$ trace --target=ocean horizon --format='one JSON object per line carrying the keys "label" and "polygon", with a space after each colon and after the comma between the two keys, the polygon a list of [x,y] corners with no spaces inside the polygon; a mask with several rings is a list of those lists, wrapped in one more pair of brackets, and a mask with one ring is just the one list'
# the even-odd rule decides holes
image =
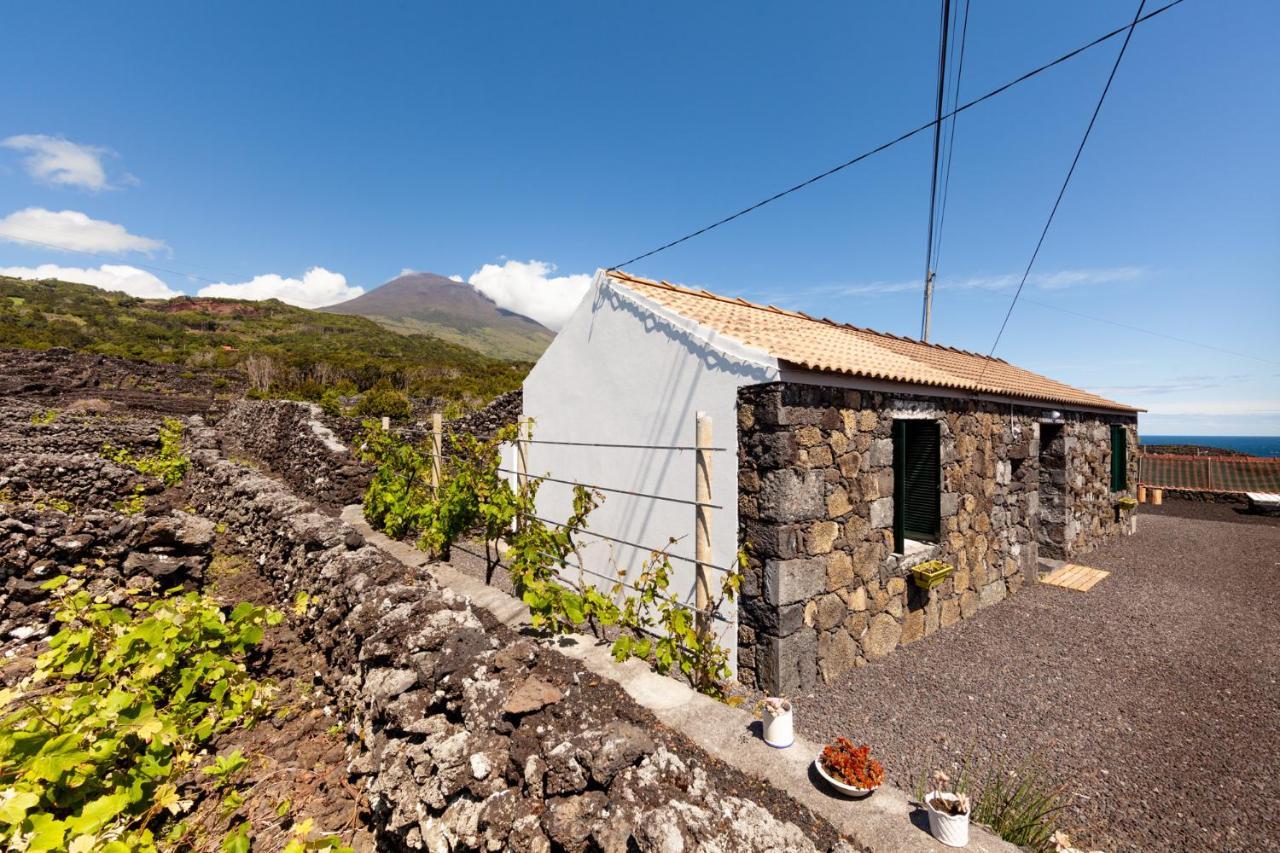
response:
{"label": "ocean horizon", "polygon": [[1232,450],[1259,457],[1280,458],[1280,436],[1212,436],[1172,435],[1139,435],[1140,445],[1169,444],[1193,445]]}

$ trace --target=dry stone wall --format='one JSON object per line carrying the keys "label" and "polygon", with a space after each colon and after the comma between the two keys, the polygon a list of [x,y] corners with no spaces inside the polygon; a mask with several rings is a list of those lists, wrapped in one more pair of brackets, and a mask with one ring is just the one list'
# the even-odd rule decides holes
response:
{"label": "dry stone wall", "polygon": [[292,494],[264,474],[221,457],[215,430],[199,426],[191,431],[194,466],[188,482],[191,498],[203,515],[220,521],[286,600],[308,594],[309,639],[342,679],[331,686],[352,737],[351,773],[368,794],[383,849],[551,851],[597,849],[612,851],[849,849],[824,823],[779,793],[746,782],[657,721],[616,687],[546,646],[515,633],[453,593],[364,542],[359,533]]}
{"label": "dry stone wall", "polygon": [[[325,416],[317,405],[283,400],[241,400],[234,404],[218,424],[225,452],[230,456],[248,459],[266,466],[296,492],[331,513],[344,506],[361,502],[372,473],[353,449],[362,428],[360,418]],[[500,428],[517,420],[521,410],[521,391],[512,391],[497,398],[488,407],[445,423],[445,434],[469,433],[485,440],[493,436]],[[430,424],[415,423],[395,425],[392,430],[404,438],[423,443],[429,439]]]}
{"label": "dry stone wall", "polygon": [[[762,689],[785,694],[805,690],[967,617],[1015,592],[1036,575],[1041,533],[1040,421],[1045,409],[790,383],[743,387],[739,393],[739,536],[749,551],[741,602],[739,678]],[[1110,423],[1127,423],[1131,447],[1136,447],[1136,419],[1067,414],[1062,429],[1065,466],[1048,480],[1060,487],[1059,534],[1065,555],[1083,554],[1105,538],[1129,528],[1118,519],[1109,479]],[[941,440],[941,537],[904,555],[895,553],[892,423],[897,418],[929,418],[939,423]],[[955,565],[953,575],[928,593],[912,584],[910,568],[935,557]],[[1130,485],[1136,484],[1136,457],[1130,453]]]}
{"label": "dry stone wall", "polygon": [[[75,566],[82,566],[91,593],[120,597],[126,588],[137,591],[199,583],[209,562],[214,536],[214,524],[154,499],[164,488],[159,481],[100,457],[97,452],[105,441],[145,454],[159,444],[155,421],[63,414],[51,423],[31,423],[34,408],[11,400],[0,415],[0,587],[0,639],[26,639],[43,635],[51,625],[45,582]],[[151,505],[146,512],[128,513],[120,510],[121,501],[138,498]]]}
{"label": "dry stone wall", "polygon": [[319,405],[281,400],[260,401],[242,400],[235,403],[218,424],[224,451],[229,456],[251,459],[266,466],[298,493],[330,512],[336,512],[343,506],[361,501],[370,478],[369,470],[349,447],[322,419]]}
{"label": "dry stone wall", "polygon": [[77,352],[64,348],[51,348],[46,350],[0,349],[0,361],[5,367],[0,373],[0,397],[11,399],[20,395],[42,399],[51,406],[62,407],[76,401],[91,402],[104,410],[122,411],[134,407],[163,413],[182,414],[201,413],[221,408],[227,402],[219,395],[233,393],[243,386],[243,379],[235,372],[129,360],[102,355]]}

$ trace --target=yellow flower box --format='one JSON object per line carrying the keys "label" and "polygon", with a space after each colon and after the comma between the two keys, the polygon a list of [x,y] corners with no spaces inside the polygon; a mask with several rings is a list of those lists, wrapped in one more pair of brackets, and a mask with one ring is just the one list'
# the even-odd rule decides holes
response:
{"label": "yellow flower box", "polygon": [[932,560],[919,564],[911,569],[914,582],[920,589],[930,590],[942,584],[954,572],[954,567],[939,560]]}

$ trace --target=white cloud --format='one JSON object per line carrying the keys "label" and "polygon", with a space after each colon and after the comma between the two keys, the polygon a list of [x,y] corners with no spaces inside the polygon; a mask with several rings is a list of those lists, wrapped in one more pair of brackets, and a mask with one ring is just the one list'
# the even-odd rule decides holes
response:
{"label": "white cloud", "polygon": [[469,278],[468,282],[478,291],[491,299],[500,307],[531,318],[558,332],[581,301],[593,280],[590,274],[578,274],[563,276],[550,276],[556,269],[554,264],[536,260],[525,262],[508,260],[502,265],[486,264]]}
{"label": "white cloud", "polygon": [[[1120,395],[1143,396],[1197,392],[1220,389],[1227,385],[1239,383],[1251,378],[1251,374],[1223,374],[1221,375],[1186,375],[1173,377],[1169,380],[1144,383],[1096,387],[1092,390],[1104,395]],[[1114,367],[1114,362],[1107,363]]]}
{"label": "white cloud", "polygon": [[201,296],[255,300],[276,299],[286,303],[305,308],[315,308],[334,304],[352,299],[364,293],[364,288],[349,285],[344,275],[319,267],[312,267],[300,278],[287,278],[274,274],[260,275],[245,283],[221,283],[205,286],[197,292]]}
{"label": "white cloud", "polygon": [[134,251],[150,254],[168,247],[161,241],[130,233],[121,225],[92,218],[82,212],[70,210],[54,211],[33,207],[13,212],[0,220],[0,239],[16,242],[33,242],[67,250],[94,253],[115,253]]}
{"label": "white cloud", "polygon": [[[1108,268],[1062,270],[1048,273],[1034,273],[1028,277],[1028,285],[1037,290],[1059,290],[1082,286],[1122,283],[1141,279],[1147,272],[1143,267],[1125,266]],[[827,294],[834,295],[874,295],[924,291],[922,279],[904,281],[872,282],[864,284],[838,285],[789,292],[786,296]],[[967,291],[1001,291],[1016,288],[1021,278],[1021,273],[959,277],[940,277],[936,283],[936,290]]]}
{"label": "white cloud", "polygon": [[0,267],[0,274],[19,278],[37,280],[54,279],[85,284],[109,291],[119,291],[135,297],[167,299],[181,294],[169,287],[166,283],[149,272],[132,266],[105,264],[97,268],[64,267],[53,264],[43,264],[37,267]]}
{"label": "white cloud", "polygon": [[1234,399],[1218,401],[1197,399],[1168,402],[1153,400],[1143,407],[1151,410],[1140,416],[1139,424],[1142,435],[1280,435],[1280,399],[1272,398]]}
{"label": "white cloud", "polygon": [[459,283],[464,283],[463,276],[455,274],[448,277],[450,281],[453,281]]}
{"label": "white cloud", "polygon": [[111,188],[102,159],[112,153],[109,149],[75,143],[64,138],[38,134],[14,135],[0,141],[0,145],[27,154],[22,163],[33,178],[51,184],[81,188],[97,191]]}
{"label": "white cloud", "polygon": [[1125,282],[1137,280],[1147,274],[1143,267],[1125,266],[1099,269],[1063,270],[1054,273],[1034,274],[1028,280],[1041,290],[1065,289],[1072,287]]}
{"label": "white cloud", "polygon": [[1191,416],[1245,416],[1280,415],[1280,399],[1209,400],[1204,398],[1178,401],[1155,401],[1144,407],[1150,409],[1151,414]]}

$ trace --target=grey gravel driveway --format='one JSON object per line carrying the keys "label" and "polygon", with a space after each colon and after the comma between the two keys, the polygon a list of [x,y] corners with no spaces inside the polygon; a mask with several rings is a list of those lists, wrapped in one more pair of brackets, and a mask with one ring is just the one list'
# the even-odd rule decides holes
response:
{"label": "grey gravel driveway", "polygon": [[1015,769],[1034,761],[1069,789],[1071,805],[1061,816],[1077,841],[1112,850],[1280,850],[1280,520],[1246,516],[1231,506],[1170,501],[1160,509],[1143,508],[1137,533],[1076,561],[1112,572],[1087,594],[1037,584],[968,620],[926,638],[797,700],[798,728],[820,741],[844,734],[865,741],[883,758],[893,782],[909,790],[930,767],[951,765],[962,757]]}

